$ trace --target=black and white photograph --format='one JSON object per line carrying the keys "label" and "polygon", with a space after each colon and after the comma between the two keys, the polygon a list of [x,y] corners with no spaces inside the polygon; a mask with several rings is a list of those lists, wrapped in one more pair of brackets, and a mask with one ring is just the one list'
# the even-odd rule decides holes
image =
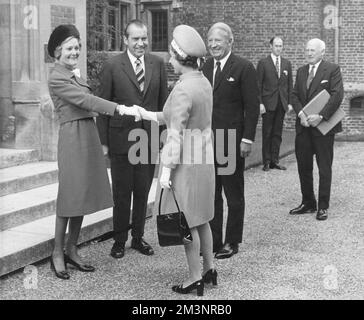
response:
{"label": "black and white photograph", "polygon": [[247,301],[303,301],[364,300],[364,41],[364,0],[0,0],[0,300],[112,300],[126,303],[123,316],[148,319],[184,316],[237,316]]}

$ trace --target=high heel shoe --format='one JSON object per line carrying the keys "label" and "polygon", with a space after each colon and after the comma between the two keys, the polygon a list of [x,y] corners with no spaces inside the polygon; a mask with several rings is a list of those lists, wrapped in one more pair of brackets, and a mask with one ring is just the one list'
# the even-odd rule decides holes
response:
{"label": "high heel shoe", "polygon": [[203,296],[204,287],[204,283],[201,278],[200,280],[199,280],[184,288],[183,289],[183,284],[179,285],[176,285],[172,287],[172,290],[175,292],[183,294],[187,294],[196,289],[197,289],[197,296]]}
{"label": "high heel shoe", "polygon": [[216,269],[209,269],[202,277],[203,281],[208,284],[208,283],[212,282],[212,283],[215,287],[217,284],[217,273]]}
{"label": "high heel shoe", "polygon": [[61,279],[66,280],[70,279],[70,276],[68,272],[66,271],[57,271],[54,265],[53,259],[51,255],[50,260],[50,264],[51,270],[55,273],[56,277],[60,278]]}
{"label": "high heel shoe", "polygon": [[71,259],[68,255],[64,254],[65,264],[69,263],[70,264],[76,267],[79,271],[84,272],[94,272],[95,270],[95,268],[93,266],[85,264],[81,265],[79,264],[75,261]]}

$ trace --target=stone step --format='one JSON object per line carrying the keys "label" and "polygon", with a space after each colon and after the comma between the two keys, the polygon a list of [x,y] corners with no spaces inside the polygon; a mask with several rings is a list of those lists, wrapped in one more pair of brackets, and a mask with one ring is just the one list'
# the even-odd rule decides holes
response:
{"label": "stone step", "polygon": [[[0,232],[0,277],[14,271],[18,270],[28,265],[39,261],[50,256],[53,246],[55,223],[55,214],[37,219],[33,221],[16,226]],[[112,231],[112,207],[98,212],[85,216],[83,222],[79,240],[79,244],[83,243],[101,236]],[[148,202],[147,217],[151,218],[154,205],[155,196],[157,183],[157,179],[154,179],[148,198]]]}
{"label": "stone step", "polygon": [[0,231],[12,228],[55,213],[56,198],[58,187],[58,183],[54,183],[49,185],[48,185],[17,193],[12,194],[0,197]]}
{"label": "stone step", "polygon": [[15,193],[21,192],[33,188],[39,187],[57,182],[58,176],[58,169],[57,162],[42,162],[37,162],[29,163],[22,165],[16,166],[0,169],[0,197],[10,194]]}
{"label": "stone step", "polygon": [[9,149],[0,148],[0,169],[14,166],[21,165],[26,163],[38,161],[39,159],[39,153],[37,150]]}
{"label": "stone step", "polygon": [[[0,276],[1,276],[41,260],[50,256],[52,251],[53,246],[55,222],[55,215],[46,217],[0,232]],[[112,230],[112,209],[111,208],[89,215],[85,216],[79,240],[79,244],[97,237]]]}

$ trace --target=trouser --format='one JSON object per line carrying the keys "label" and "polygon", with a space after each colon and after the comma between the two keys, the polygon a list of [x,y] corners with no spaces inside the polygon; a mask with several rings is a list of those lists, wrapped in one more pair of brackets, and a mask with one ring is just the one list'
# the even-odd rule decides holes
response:
{"label": "trouser", "polygon": [[304,128],[300,133],[296,135],[295,144],[295,150],[301,187],[302,197],[302,203],[316,205],[316,199],[314,194],[313,177],[313,156],[315,155],[319,173],[319,184],[318,207],[320,209],[325,209],[329,208],[330,195],[332,176],[333,148],[335,135],[319,136],[312,135],[312,128]]}
{"label": "trouser", "polygon": [[126,242],[128,237],[128,233],[130,218],[131,197],[133,196],[132,223],[131,222],[132,229],[131,234],[133,238],[139,238],[143,236],[147,206],[148,195],[153,178],[154,168],[155,166],[151,164],[138,164],[134,165],[129,162],[127,155],[114,155],[110,157],[111,163],[111,167],[112,187],[114,203],[113,214],[113,218],[114,240],[118,242]]}

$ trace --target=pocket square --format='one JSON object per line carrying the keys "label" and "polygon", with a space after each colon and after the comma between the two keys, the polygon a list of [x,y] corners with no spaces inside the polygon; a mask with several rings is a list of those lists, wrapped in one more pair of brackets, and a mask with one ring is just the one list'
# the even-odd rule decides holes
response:
{"label": "pocket square", "polygon": [[321,84],[326,83],[329,81],[327,80],[323,80],[322,79]]}
{"label": "pocket square", "polygon": [[236,80],[232,77],[231,77],[227,79],[227,81],[232,82],[233,82]]}
{"label": "pocket square", "polygon": [[283,73],[287,76],[288,75],[288,71],[286,70],[284,70]]}

